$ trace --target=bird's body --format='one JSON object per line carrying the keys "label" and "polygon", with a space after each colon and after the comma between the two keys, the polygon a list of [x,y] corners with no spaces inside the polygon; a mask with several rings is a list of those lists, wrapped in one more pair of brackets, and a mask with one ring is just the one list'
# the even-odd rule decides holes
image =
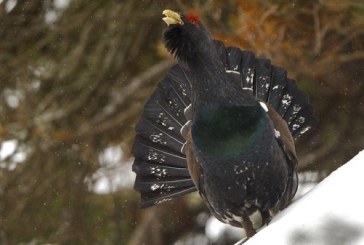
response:
{"label": "bird's body", "polygon": [[307,96],[298,90],[292,80],[287,79],[283,69],[272,66],[268,60],[256,59],[252,53],[235,48],[226,48],[221,42],[213,40],[195,16],[180,16],[176,13],[168,10],[164,19],[169,26],[163,36],[167,48],[179,61],[179,65],[174,66],[146,104],[142,117],[136,128],[137,133],[133,151],[136,158],[132,169],[137,173],[135,188],[142,194],[142,206],[147,207],[180,195],[197,190],[215,216],[223,222],[244,228],[250,237],[256,233],[248,216],[259,210],[265,223],[269,222],[271,215],[288,205],[297,189],[296,157],[293,138],[298,137],[313,125],[312,109],[308,104]]}

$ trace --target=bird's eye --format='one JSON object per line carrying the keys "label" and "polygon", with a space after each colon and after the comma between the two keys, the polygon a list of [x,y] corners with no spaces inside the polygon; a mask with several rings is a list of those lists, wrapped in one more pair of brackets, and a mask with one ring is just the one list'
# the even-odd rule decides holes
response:
{"label": "bird's eye", "polygon": [[198,26],[200,26],[198,16],[191,12],[187,15],[187,18],[190,22],[196,26],[200,27]]}

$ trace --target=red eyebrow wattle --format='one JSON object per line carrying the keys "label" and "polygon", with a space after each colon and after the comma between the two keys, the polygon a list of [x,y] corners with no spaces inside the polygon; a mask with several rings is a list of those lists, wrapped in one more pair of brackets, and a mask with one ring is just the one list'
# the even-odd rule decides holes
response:
{"label": "red eyebrow wattle", "polygon": [[198,27],[199,25],[199,19],[197,15],[192,12],[190,12],[189,14],[188,12],[187,19],[192,22],[194,22]]}

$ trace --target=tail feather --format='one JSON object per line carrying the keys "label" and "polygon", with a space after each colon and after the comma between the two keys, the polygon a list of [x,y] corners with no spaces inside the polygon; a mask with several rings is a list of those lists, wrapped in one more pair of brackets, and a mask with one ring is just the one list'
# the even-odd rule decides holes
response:
{"label": "tail feather", "polygon": [[306,106],[298,113],[296,117],[292,122],[290,126],[291,129],[292,127],[292,134],[295,139],[299,138],[302,135],[314,126],[315,125],[311,122],[316,122],[316,118],[314,116],[312,107],[308,106]]}
{"label": "tail feather", "polygon": [[297,89],[295,82],[291,79],[286,78],[284,81],[285,83],[283,88],[283,92],[282,96],[280,100],[280,104],[276,109],[279,114],[286,120],[287,124],[289,124],[290,118],[290,113],[292,112],[288,112],[294,107],[291,107],[292,103],[295,98]]}
{"label": "tail feather", "polygon": [[[180,132],[181,127],[186,123],[186,119],[184,115],[184,110],[190,103],[190,93],[191,87],[185,74],[181,68],[175,66],[170,71],[167,76],[159,85],[146,104],[144,110],[142,117],[136,127],[137,134],[151,141],[151,142],[160,144],[168,147],[179,153],[185,141]],[[136,141],[136,146],[138,145]]]}
{"label": "tail feather", "polygon": [[240,73],[242,65],[241,62],[241,50],[237,48],[233,47],[231,47],[226,49],[226,64],[227,70],[235,71]]}
{"label": "tail feather", "polygon": [[175,66],[171,68],[169,72],[167,73],[167,77],[166,79],[168,84],[175,92],[178,97],[178,98],[183,104],[184,108],[188,106],[191,102],[190,98],[191,92],[191,87],[192,85],[188,75],[188,71],[183,70],[180,66],[176,65]]}
{"label": "tail feather", "polygon": [[214,40],[214,43],[216,51],[218,55],[218,56],[222,62],[226,67],[227,64],[227,59],[225,46],[223,42],[222,41]]}
{"label": "tail feather", "polygon": [[282,117],[286,122],[289,128],[292,135],[296,139],[303,134],[309,129],[316,124],[316,119],[313,115],[313,111],[312,107],[309,103],[308,95],[304,92],[298,89],[295,81],[291,79],[287,78],[287,74],[285,70],[278,67],[272,66],[272,76],[270,88],[269,92],[267,99],[257,96],[258,98],[262,99],[272,106]]}
{"label": "tail feather", "polygon": [[173,193],[177,188],[177,190],[183,188],[188,188],[194,185],[191,179],[187,179],[169,180],[165,180],[157,181],[153,180],[149,181],[143,179],[142,177],[138,176],[139,182],[138,180],[139,183],[135,188],[138,192],[143,193],[154,192],[163,191],[167,191],[171,193]]}
{"label": "tail feather", "polygon": [[224,63],[226,67],[226,70],[233,71],[239,73],[241,77],[240,79],[242,88],[249,89],[253,91],[254,87],[253,82],[255,67],[255,56],[252,52],[248,51],[243,51],[238,48],[234,47],[225,47],[225,58],[223,58]]}
{"label": "tail feather", "polygon": [[[241,51],[239,48],[227,47],[225,53],[226,58],[223,60],[227,70],[239,72],[241,77],[241,84],[242,88],[251,90],[254,96],[272,106],[282,117],[286,121],[293,136],[297,138],[303,134],[317,122],[313,115],[313,111],[306,94],[298,89],[294,80],[287,78],[287,71],[271,64],[270,60],[266,59],[256,58],[253,52],[247,51]],[[219,44],[219,49],[222,49],[221,44]]]}
{"label": "tail feather", "polygon": [[[188,188],[184,188],[174,189],[173,191],[163,190],[153,191],[142,193],[141,194],[141,201],[140,206],[141,208],[145,208],[161,203],[168,201],[174,198],[179,197],[192,192],[196,191],[196,187],[195,187],[192,182],[192,186]],[[138,179],[135,180],[138,181]]]}
{"label": "tail feather", "polygon": [[242,88],[247,88],[252,90],[253,91],[254,90],[254,86],[255,68],[255,54],[249,51],[241,51],[241,57],[242,55],[241,62],[241,68],[242,84]]}
{"label": "tail feather", "polygon": [[133,170],[137,175],[134,186],[137,191],[141,193],[141,207],[147,207],[196,190],[187,168],[186,156],[181,151],[185,141],[181,133],[181,129],[187,122],[184,112],[186,108],[190,105],[191,84],[189,78],[188,72],[181,67],[176,65],[169,71],[167,75],[160,83],[145,105],[141,118],[136,127],[136,136],[132,151],[135,157],[133,166]]}
{"label": "tail feather", "polygon": [[260,100],[266,101],[268,100],[268,96],[271,84],[272,65],[271,64],[270,60],[266,59],[257,59],[256,61],[256,65],[255,80],[253,92],[256,97],[262,99]]}
{"label": "tail feather", "polygon": [[161,84],[161,90],[157,90],[151,97],[149,103],[146,104],[145,109],[146,116],[150,117],[156,114],[161,119],[159,120],[162,125],[165,124],[169,126],[170,129],[173,125],[173,130],[175,128],[181,127],[186,121],[184,117],[183,112],[176,97],[172,97],[175,91],[171,89],[167,92],[162,90],[163,89],[163,84]]}
{"label": "tail feather", "polygon": [[186,168],[187,167],[186,163],[186,159],[184,154],[174,151],[167,146],[164,146],[158,143],[153,142],[148,139],[141,137],[137,135],[135,141],[133,148],[133,152],[134,156],[157,163],[161,165]]}
{"label": "tail feather", "polygon": [[271,105],[274,108],[279,108],[282,100],[283,92],[284,89],[286,85],[285,82],[287,78],[287,74],[285,70],[279,67],[274,67],[272,70],[271,82],[270,91],[268,96],[267,103]]}
{"label": "tail feather", "polygon": [[157,180],[162,178],[167,180],[171,180],[180,178],[182,179],[186,179],[190,177],[188,169],[170,166],[162,165],[155,163],[151,161],[144,160],[140,158],[136,158],[133,165],[133,171],[140,176],[141,176],[147,179],[153,179]]}
{"label": "tail feather", "polygon": [[308,99],[307,95],[302,92],[299,92],[296,90],[292,91],[288,91],[288,92],[284,94],[288,98],[287,101],[288,106],[285,110],[283,117],[286,121],[288,125],[291,125],[293,120],[294,120],[300,111],[307,105],[308,105]]}
{"label": "tail feather", "polygon": [[307,94],[302,91],[298,90],[298,89],[294,81],[290,79],[287,79],[287,84],[282,95],[281,104],[278,108],[280,113],[287,123],[293,137],[296,139],[302,135],[315,125],[317,120],[314,116],[312,107],[309,103],[309,99]]}
{"label": "tail feather", "polygon": [[143,118],[141,122],[137,125],[136,130],[140,136],[144,137],[144,138],[148,139],[154,143],[157,143],[162,145],[167,146],[176,152],[180,152],[181,148],[184,144],[184,140],[182,136],[178,133],[173,130],[170,130],[162,125],[153,120],[147,118]]}

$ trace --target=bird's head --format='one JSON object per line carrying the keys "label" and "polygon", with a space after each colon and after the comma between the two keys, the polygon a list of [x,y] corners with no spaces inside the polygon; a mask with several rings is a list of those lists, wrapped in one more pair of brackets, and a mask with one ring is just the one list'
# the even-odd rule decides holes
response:
{"label": "bird's head", "polygon": [[179,60],[185,62],[197,55],[202,54],[205,52],[208,52],[211,47],[212,43],[211,37],[208,32],[200,21],[198,17],[193,13],[184,14],[180,14],[171,10],[163,10],[164,19],[163,17],[164,22],[168,25],[167,29],[163,32],[163,39],[167,50]]}

